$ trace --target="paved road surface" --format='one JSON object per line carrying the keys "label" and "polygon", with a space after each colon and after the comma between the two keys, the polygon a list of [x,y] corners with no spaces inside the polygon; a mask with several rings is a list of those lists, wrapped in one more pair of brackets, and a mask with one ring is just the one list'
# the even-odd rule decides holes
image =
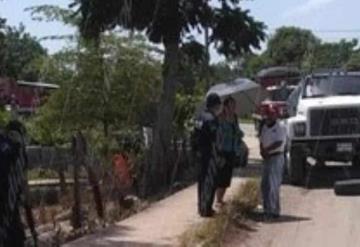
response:
{"label": "paved road surface", "polygon": [[[202,220],[197,214],[197,192],[196,184],[164,200],[154,204],[148,209],[128,219],[118,223],[114,226],[93,235],[88,236],[68,244],[64,247],[99,247],[122,246],[136,247],[149,246],[175,246],[178,241],[178,236],[195,224]],[[254,138],[253,126],[244,124],[242,127],[246,133],[246,141],[251,149],[250,157],[256,159],[256,152],[252,152],[258,147],[257,142]],[[232,184],[231,190],[228,195],[234,192],[240,185],[243,179],[235,179]],[[252,173],[257,174],[257,168]]]}
{"label": "paved road surface", "polygon": [[[284,185],[281,192],[282,202],[282,212],[284,216],[277,222],[265,223],[260,220],[259,214],[254,214],[246,225],[238,229],[232,229],[226,237],[224,246],[229,247],[340,247],[353,247],[360,246],[360,197],[340,197],[335,195],[333,189],[334,182],[352,177],[360,177],[360,173],[359,169],[355,169],[344,167],[312,168],[308,180],[308,189]],[[255,141],[251,139],[249,140],[253,145],[252,153],[257,153]],[[256,170],[260,172],[261,168]]]}
{"label": "paved road surface", "polygon": [[[305,189],[286,185],[282,189],[282,199],[283,217],[277,222],[263,223],[255,213],[247,223],[239,228],[230,230],[225,238],[224,246],[229,247],[346,247],[360,246],[360,197],[336,197],[331,186],[337,180],[346,178],[350,175],[359,175],[346,168],[331,167],[324,169],[313,169],[309,178],[309,189]],[[142,246],[176,246],[178,236],[193,224],[201,221],[196,212],[196,187],[192,186],[154,205],[147,210],[116,225],[102,232],[81,239],[65,246],[70,247],[79,247]],[[251,164],[246,170],[239,173],[243,176],[259,176],[261,172],[261,164],[258,153],[258,143],[251,125],[241,125],[247,134],[245,140],[250,148]],[[232,189],[236,189],[242,180],[237,178]]]}
{"label": "paved road surface", "polygon": [[236,229],[227,236],[225,247],[329,247],[349,247],[360,246],[360,197],[336,197],[332,189],[317,189],[309,190],[287,186],[282,188],[282,196],[283,218],[279,222],[269,223],[262,223],[257,216],[250,222],[247,229]]}
{"label": "paved road surface", "polygon": [[[101,231],[68,244],[64,247],[128,247],[161,246],[176,246],[178,242],[178,237],[194,224],[201,222],[202,219],[197,215],[196,186],[192,186],[168,198],[153,205],[148,209],[103,231]],[[234,179],[230,195],[239,187],[242,181],[241,179]]]}

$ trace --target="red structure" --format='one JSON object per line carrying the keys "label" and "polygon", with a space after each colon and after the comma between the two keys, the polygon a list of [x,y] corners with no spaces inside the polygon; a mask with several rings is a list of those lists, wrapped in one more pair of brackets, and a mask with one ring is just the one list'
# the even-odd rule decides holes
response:
{"label": "red structure", "polygon": [[292,91],[296,88],[301,79],[301,72],[297,68],[291,67],[286,67],[272,67],[262,70],[257,74],[256,79],[257,83],[263,87],[266,91],[268,95],[267,99],[257,106],[256,111],[253,115],[255,122],[255,126],[258,131],[260,127],[268,108],[272,107],[276,112],[279,118],[283,119],[288,117],[287,106],[287,100]]}
{"label": "red structure", "polygon": [[265,69],[261,70],[258,74],[256,80],[268,93],[268,99],[262,102],[257,108],[256,114],[258,118],[262,118],[268,107],[272,107],[275,108],[278,114],[278,117],[283,118],[287,116],[287,104],[286,102],[288,97],[299,82],[301,78],[301,73],[297,68],[291,67],[272,67]]}
{"label": "red structure", "polygon": [[19,113],[29,113],[34,112],[35,109],[43,103],[52,90],[58,89],[59,87],[58,85],[39,82],[33,82],[17,81],[7,78],[0,78],[0,101],[2,105],[10,105],[16,107]]}

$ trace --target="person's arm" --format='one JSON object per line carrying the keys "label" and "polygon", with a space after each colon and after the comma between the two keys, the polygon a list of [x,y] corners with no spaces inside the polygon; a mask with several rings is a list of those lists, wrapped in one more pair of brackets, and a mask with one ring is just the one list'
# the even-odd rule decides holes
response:
{"label": "person's arm", "polygon": [[236,126],[235,127],[236,133],[239,137],[240,139],[244,138],[244,132],[241,130],[240,125],[238,119],[238,117],[235,113],[235,122]]}
{"label": "person's arm", "polygon": [[272,151],[277,149],[282,146],[283,142],[284,141],[277,141],[275,142],[269,146],[264,148],[264,152],[266,153],[270,153]]}
{"label": "person's arm", "polygon": [[278,130],[280,135],[277,139],[277,140],[272,143],[272,144],[267,147],[264,147],[264,151],[267,155],[268,154],[282,146],[284,144],[286,136],[284,129],[280,127]]}
{"label": "person's arm", "polygon": [[260,143],[260,154],[262,158],[266,158],[267,154],[265,153],[264,146],[263,147],[262,143]]}

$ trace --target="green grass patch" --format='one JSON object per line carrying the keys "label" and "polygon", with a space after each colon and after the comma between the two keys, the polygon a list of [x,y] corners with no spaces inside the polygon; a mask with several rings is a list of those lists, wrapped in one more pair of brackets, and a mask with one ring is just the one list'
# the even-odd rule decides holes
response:
{"label": "green grass patch", "polygon": [[55,171],[51,169],[36,168],[28,171],[28,179],[31,180],[51,179],[58,179],[59,177],[58,173]]}
{"label": "green grass patch", "polygon": [[239,122],[244,124],[254,124],[255,122],[253,118],[241,118]]}
{"label": "green grass patch", "polygon": [[253,211],[260,202],[260,188],[259,181],[254,179],[255,180],[250,180],[240,186],[238,190],[226,207],[223,208],[216,217],[203,220],[205,221],[188,229],[180,238],[180,247],[186,247],[200,246],[203,247],[220,247],[226,232],[232,224],[238,224],[245,220],[250,212]]}

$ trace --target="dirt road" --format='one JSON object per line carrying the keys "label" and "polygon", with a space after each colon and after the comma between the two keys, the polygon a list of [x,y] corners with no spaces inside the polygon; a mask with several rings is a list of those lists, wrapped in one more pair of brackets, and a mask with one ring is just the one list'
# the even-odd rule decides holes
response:
{"label": "dirt road", "polygon": [[278,222],[270,223],[265,223],[258,221],[255,216],[248,224],[247,229],[233,229],[227,237],[227,241],[223,246],[264,247],[347,247],[360,246],[360,198],[356,197],[339,197],[335,196],[332,189],[321,189],[307,190],[289,186],[285,186],[282,190],[282,196],[283,216]]}
{"label": "dirt road", "polygon": [[[230,230],[226,238],[224,246],[229,247],[336,247],[349,247],[360,246],[360,197],[339,197],[334,194],[333,185],[335,181],[345,179],[351,175],[355,177],[359,177],[358,171],[343,167],[331,167],[329,168],[313,168],[308,180],[309,184],[308,189],[284,185],[281,192],[282,202],[282,211],[283,217],[276,222],[266,223],[262,222],[259,215],[255,214],[251,217],[247,224]],[[256,152],[253,148],[252,152]],[[262,169],[257,169],[258,172]]]}
{"label": "dirt road", "polygon": [[[283,216],[278,222],[268,223],[263,223],[255,213],[246,224],[229,230],[223,246],[230,247],[349,247],[360,246],[360,197],[336,197],[332,188],[334,181],[345,178],[354,172],[344,168],[331,167],[326,169],[313,169],[308,179],[310,189],[306,189],[284,185],[282,189],[282,209]],[[192,186],[168,198],[153,205],[148,209],[103,231],[94,234],[65,245],[66,247],[99,246],[105,247],[116,246],[176,246],[178,236],[192,225],[201,221],[196,212],[196,186]],[[246,141],[250,149],[251,165],[244,170],[237,171],[241,177],[260,177],[262,167],[258,152],[258,144],[251,126],[246,125],[242,127],[246,133]],[[235,179],[233,188],[237,187],[237,183],[244,179]]]}

